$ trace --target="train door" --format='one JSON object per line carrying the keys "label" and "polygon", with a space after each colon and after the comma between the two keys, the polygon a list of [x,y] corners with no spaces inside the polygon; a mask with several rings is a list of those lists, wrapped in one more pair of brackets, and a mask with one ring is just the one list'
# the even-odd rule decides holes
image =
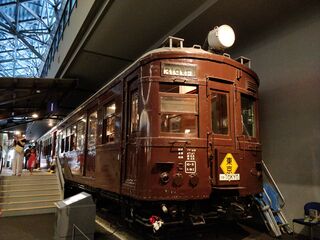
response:
{"label": "train door", "polygon": [[127,115],[126,138],[126,150],[125,163],[124,182],[130,184],[130,185],[135,184],[137,173],[137,165],[138,151],[136,139],[139,133],[139,99],[138,84],[138,80],[136,79],[128,83],[127,90]]}
{"label": "train door", "polygon": [[88,126],[87,135],[87,152],[85,162],[85,176],[90,177],[94,177],[95,175],[95,169],[96,149],[97,128],[98,119],[97,118],[97,111],[96,109],[91,111],[88,114],[88,121],[87,128]]}
{"label": "train door", "polygon": [[207,82],[208,90],[207,94],[208,98],[210,119],[208,128],[210,129],[208,136],[209,147],[208,148],[208,154],[211,160],[210,162],[211,170],[211,175],[213,186],[219,188],[219,185],[228,185],[233,182],[229,181],[228,177],[233,173],[234,169],[230,167],[233,163],[235,168],[236,163],[234,161],[239,158],[238,153],[234,151],[235,147],[235,130],[234,126],[235,118],[234,107],[235,97],[234,99],[235,92],[235,88],[232,81],[222,80],[214,78],[208,78]]}

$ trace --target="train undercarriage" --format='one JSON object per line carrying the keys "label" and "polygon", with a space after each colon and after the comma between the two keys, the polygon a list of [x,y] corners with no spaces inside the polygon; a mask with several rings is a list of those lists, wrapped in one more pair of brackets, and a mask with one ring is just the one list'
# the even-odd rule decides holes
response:
{"label": "train undercarriage", "polygon": [[178,201],[140,201],[132,198],[81,184],[75,182],[67,181],[65,186],[65,196],[68,197],[80,192],[84,191],[92,194],[98,210],[103,209],[118,214],[121,219],[130,225],[135,224],[151,229],[155,232],[161,229],[183,226],[194,226],[210,224],[223,220],[241,220],[251,218],[254,202],[252,197],[240,197],[230,193],[224,195],[214,194],[208,199],[200,200]]}

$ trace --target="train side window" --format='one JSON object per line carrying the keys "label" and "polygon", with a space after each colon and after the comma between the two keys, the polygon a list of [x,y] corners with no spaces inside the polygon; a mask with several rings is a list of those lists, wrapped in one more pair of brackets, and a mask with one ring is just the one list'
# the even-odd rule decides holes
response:
{"label": "train side window", "polygon": [[69,146],[70,140],[69,142],[70,136],[66,137],[66,138],[65,142],[66,140],[65,147],[65,152],[67,152],[71,149],[69,149],[70,144]]}
{"label": "train side window", "polygon": [[105,107],[105,113],[103,121],[103,128],[104,130],[103,143],[115,142],[115,116],[116,106],[115,102],[112,102]]}
{"label": "train side window", "polygon": [[135,90],[131,92],[130,101],[131,110],[130,111],[130,133],[132,133],[138,131],[139,127],[139,119],[138,102],[138,90]]}
{"label": "train side window", "polygon": [[89,115],[89,119],[88,134],[88,147],[92,147],[95,146],[96,142],[97,126],[97,110]]}
{"label": "train side window", "polygon": [[63,137],[61,140],[61,153],[63,153],[65,149],[64,148],[65,144],[65,140]]}
{"label": "train side window", "polygon": [[256,136],[256,119],[255,112],[255,99],[249,95],[241,94],[241,113],[242,131],[243,135],[254,137]]}
{"label": "train side window", "polygon": [[71,133],[70,144],[70,151],[76,150],[76,125],[73,125],[71,129]]}
{"label": "train side window", "polygon": [[85,141],[86,122],[85,118],[83,118],[77,123],[76,134],[76,150],[80,152],[78,153],[82,153],[84,149]]}
{"label": "train side window", "polygon": [[164,83],[160,83],[160,112],[161,124],[160,129],[162,134],[171,133],[180,134],[197,135],[198,131],[198,101],[197,96],[198,90],[196,86],[190,86]]}
{"label": "train side window", "polygon": [[212,107],[211,112],[212,125],[212,129],[215,134],[222,134],[227,135],[229,130],[228,109],[228,97],[227,93],[221,93],[213,92],[211,100]]}

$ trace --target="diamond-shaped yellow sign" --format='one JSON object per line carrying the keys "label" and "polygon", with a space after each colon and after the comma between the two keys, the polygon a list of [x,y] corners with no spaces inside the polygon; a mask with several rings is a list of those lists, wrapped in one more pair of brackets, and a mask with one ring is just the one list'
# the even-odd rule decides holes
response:
{"label": "diamond-shaped yellow sign", "polygon": [[225,174],[234,174],[236,171],[238,167],[238,165],[231,153],[227,153],[225,157],[220,165],[220,167],[224,173]]}

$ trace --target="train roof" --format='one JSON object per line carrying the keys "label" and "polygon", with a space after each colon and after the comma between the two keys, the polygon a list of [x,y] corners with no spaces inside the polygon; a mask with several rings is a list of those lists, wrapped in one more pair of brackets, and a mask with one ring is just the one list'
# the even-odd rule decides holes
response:
{"label": "train roof", "polygon": [[[193,47],[186,47],[180,48],[164,47],[152,50],[147,52],[131,65],[127,68],[130,68],[138,62],[151,61],[156,60],[157,58],[161,59],[162,58],[176,58],[174,57],[181,58],[194,58],[206,60],[210,60],[227,64],[239,69],[247,73],[253,77],[259,86],[259,79],[256,73],[252,70],[243,64],[233,59],[227,54],[217,54],[204,50],[200,46],[196,45]],[[120,73],[123,74],[126,70]]]}

